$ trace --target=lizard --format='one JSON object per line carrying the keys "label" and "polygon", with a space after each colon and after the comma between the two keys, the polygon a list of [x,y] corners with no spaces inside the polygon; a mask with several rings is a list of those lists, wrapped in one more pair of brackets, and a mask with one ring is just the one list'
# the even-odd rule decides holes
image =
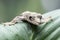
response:
{"label": "lizard", "polygon": [[23,22],[21,21],[25,20],[35,25],[40,25],[40,24],[48,22],[50,20],[51,20],[53,19],[49,16],[48,18],[44,18],[41,13],[34,12],[26,11],[20,14],[20,15],[15,17],[12,21],[4,23],[2,24],[7,25],[13,25],[19,22]]}

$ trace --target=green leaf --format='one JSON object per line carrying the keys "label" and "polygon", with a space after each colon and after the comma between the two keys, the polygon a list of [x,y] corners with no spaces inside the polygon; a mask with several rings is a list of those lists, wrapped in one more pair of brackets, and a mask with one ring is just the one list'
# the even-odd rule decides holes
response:
{"label": "green leaf", "polygon": [[0,40],[30,40],[30,38],[32,34],[32,30],[29,28],[27,28],[31,26],[28,26],[28,24],[21,22],[23,23],[18,23],[14,25],[10,26],[5,26],[2,24],[0,24]]}

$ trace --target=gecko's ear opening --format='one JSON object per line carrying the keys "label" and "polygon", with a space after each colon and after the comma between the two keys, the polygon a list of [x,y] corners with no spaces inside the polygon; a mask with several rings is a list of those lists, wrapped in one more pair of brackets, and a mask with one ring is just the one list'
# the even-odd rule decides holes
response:
{"label": "gecko's ear opening", "polygon": [[33,21],[34,19],[34,17],[33,16],[29,16],[29,20]]}

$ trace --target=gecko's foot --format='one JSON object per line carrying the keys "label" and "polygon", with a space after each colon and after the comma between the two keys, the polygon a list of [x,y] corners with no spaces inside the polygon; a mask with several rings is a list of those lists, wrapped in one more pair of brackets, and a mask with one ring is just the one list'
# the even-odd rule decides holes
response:
{"label": "gecko's foot", "polygon": [[15,24],[16,23],[7,22],[2,24],[5,26],[8,26],[6,25],[10,26]]}

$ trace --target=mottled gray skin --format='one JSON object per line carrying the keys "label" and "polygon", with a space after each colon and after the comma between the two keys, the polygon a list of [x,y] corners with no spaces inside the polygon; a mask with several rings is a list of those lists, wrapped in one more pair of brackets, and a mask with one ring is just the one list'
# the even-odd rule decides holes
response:
{"label": "mottled gray skin", "polygon": [[47,22],[52,19],[50,18],[52,17],[44,18],[40,13],[34,12],[26,11],[24,12],[18,16],[17,16],[10,22],[2,23],[5,25],[13,25],[17,23],[18,22],[22,22],[22,20],[25,20],[35,25],[39,25],[43,23]]}

